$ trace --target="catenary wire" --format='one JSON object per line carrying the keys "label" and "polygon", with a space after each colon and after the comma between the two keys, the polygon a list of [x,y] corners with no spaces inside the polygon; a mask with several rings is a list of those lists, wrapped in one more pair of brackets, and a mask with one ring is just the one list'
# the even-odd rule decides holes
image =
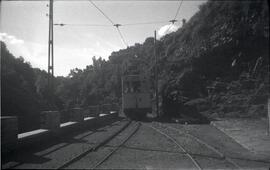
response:
{"label": "catenary wire", "polygon": [[[150,22],[138,23],[122,24],[115,24],[110,17],[103,12],[92,0],[89,0],[90,3],[109,21],[112,25],[113,26],[115,26],[118,32],[123,43],[128,47],[128,45],[124,37],[119,28],[119,26],[129,26],[142,25],[155,24],[160,23],[164,23],[168,21],[160,21]],[[61,23],[63,24],[54,24],[56,25],[65,26],[63,25],[78,26],[110,26],[108,25],[104,25],[88,24],[65,24]],[[172,19],[170,22],[172,21],[172,23],[168,29],[167,31],[171,29],[172,25],[177,21],[175,20],[179,12],[183,2],[183,0],[181,0],[177,10],[176,14],[173,21]]]}
{"label": "catenary wire", "polygon": [[108,19],[113,26],[115,26],[118,32],[123,43],[128,47],[128,45],[123,36],[119,28],[120,25],[121,27],[121,24],[117,24],[113,22],[111,18],[102,11],[93,1],[89,0],[92,5],[100,12],[102,13],[104,17]]}
{"label": "catenary wire", "polygon": [[128,45],[123,36],[119,28],[117,26],[116,28],[117,30],[123,43],[128,47]]}
{"label": "catenary wire", "polygon": [[111,27],[112,25],[98,24],[82,24],[68,23],[56,23],[53,25],[58,26],[80,26],[95,27]]}
{"label": "catenary wire", "polygon": [[[116,28],[124,44],[128,46],[127,43],[124,38],[122,33],[121,32],[118,27],[121,26],[130,26],[141,25],[156,24],[161,23],[165,23],[168,21],[156,21],[152,22],[136,23],[120,24],[115,24],[110,17],[103,12],[93,1],[111,1],[109,0],[79,0],[82,1],[88,1],[108,20],[113,25],[111,26],[116,26]],[[107,25],[91,24],[74,24],[62,23],[58,24],[59,23],[53,25],[63,26],[67,25],[72,26],[79,26],[100,27],[108,27],[111,25]],[[181,6],[183,2],[183,0],[181,0],[180,4],[179,5],[175,16],[174,19],[175,20],[180,10]],[[46,0],[2,0],[5,1],[48,1]],[[74,1],[72,0],[53,0],[56,1]],[[168,30],[170,29],[173,24],[172,23]],[[171,1],[178,1],[176,0],[168,0]],[[149,1],[147,0],[141,0],[144,1]],[[115,0],[110,0],[113,1]],[[159,1],[161,0],[156,0]]]}
{"label": "catenary wire", "polygon": [[166,31],[166,32],[169,31],[174,24],[174,22],[178,21],[176,19],[180,11],[181,5],[182,7],[183,0],[181,0],[179,5],[177,9],[177,11],[173,20],[171,20],[172,23],[171,24],[167,30]]}
{"label": "catenary wire", "polygon": [[131,26],[142,25],[146,25],[157,24],[168,23],[168,21],[150,21],[148,22],[134,23],[121,24],[123,25],[121,26]]}
{"label": "catenary wire", "polygon": [[[12,2],[16,1],[21,2],[41,2],[46,1],[46,2],[49,0],[2,0],[0,1],[7,2]],[[93,0],[91,1],[102,2],[112,2],[117,1],[124,2],[127,0]],[[90,1],[88,0],[53,0],[55,1],[59,1],[57,2],[61,1],[66,2],[64,1],[69,2],[73,2],[73,1],[77,2],[86,1]],[[155,2],[164,1],[164,0],[136,0],[134,1],[146,2],[153,1]],[[177,0],[165,0],[167,1],[179,1]],[[233,0],[226,0],[229,1],[235,1]],[[247,1],[252,1],[250,0],[244,0]],[[223,1],[225,0],[221,0],[219,1]]]}
{"label": "catenary wire", "polygon": [[[113,25],[97,24],[85,24],[69,23],[57,23],[53,25],[60,26],[82,26],[97,27],[95,26],[100,27],[98,26],[103,27],[108,27],[115,26],[115,24]],[[151,22],[146,22],[132,23],[122,24],[118,26],[131,26],[146,25],[157,24],[161,24],[168,23],[168,21],[149,21]]]}
{"label": "catenary wire", "polygon": [[113,26],[115,23],[101,10],[93,1],[89,0],[89,1],[99,12],[103,14],[104,17],[108,19],[111,23]]}
{"label": "catenary wire", "polygon": [[175,21],[178,15],[183,2],[183,0],[181,0],[181,1],[178,7],[176,14],[174,18]]}

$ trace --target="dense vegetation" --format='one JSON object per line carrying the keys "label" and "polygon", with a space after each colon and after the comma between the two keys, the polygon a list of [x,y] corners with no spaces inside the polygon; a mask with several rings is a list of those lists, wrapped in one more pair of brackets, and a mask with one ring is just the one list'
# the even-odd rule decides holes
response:
{"label": "dense vegetation", "polygon": [[36,91],[36,79],[37,75],[35,74],[35,70],[31,67],[29,63],[25,62],[22,57],[16,58],[11,54],[9,52],[6,48],[5,44],[1,42],[1,115],[17,115],[20,123],[19,125],[20,130],[23,126],[26,130],[32,127],[30,126],[38,126],[39,123],[38,114],[44,106],[44,102],[40,96]]}
{"label": "dense vegetation", "polygon": [[[192,109],[192,112],[199,111],[210,117],[230,116],[235,117],[266,116],[266,103],[269,84],[268,70],[269,66],[269,10],[267,1],[210,1],[200,6],[200,10],[178,30],[161,38],[157,43],[157,52],[159,59],[158,65],[159,75],[159,94],[162,100],[160,104],[164,116],[179,116],[180,112],[191,112],[189,108],[197,108],[197,110]],[[112,53],[108,61],[93,56],[93,64],[88,66],[84,69],[72,69],[68,77],[56,77],[55,93],[55,105],[60,110],[78,106],[82,107],[110,102],[121,102],[121,81],[122,65],[124,61],[136,56],[141,61],[139,64],[142,72],[146,74],[153,80],[154,57],[153,59],[154,38],[147,38],[143,44],[138,44],[116,52]],[[2,99],[2,114],[9,115],[18,115],[22,123],[29,118],[37,123],[39,111],[47,109],[46,72],[38,69],[34,69],[21,58],[16,58],[10,54],[3,43],[1,43],[2,55],[1,75],[2,79],[1,91]],[[28,124],[23,124],[20,129],[25,130]]]}

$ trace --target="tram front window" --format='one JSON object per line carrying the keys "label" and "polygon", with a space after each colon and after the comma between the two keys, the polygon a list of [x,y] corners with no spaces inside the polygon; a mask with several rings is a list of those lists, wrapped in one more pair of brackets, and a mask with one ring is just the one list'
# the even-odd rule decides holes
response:
{"label": "tram front window", "polygon": [[124,85],[124,93],[129,93],[130,91],[130,87],[129,82],[125,82]]}
{"label": "tram front window", "polygon": [[133,83],[134,91],[135,92],[140,92],[141,90],[141,82],[140,81],[136,81]]}
{"label": "tram front window", "polygon": [[136,93],[141,92],[141,82],[139,81],[136,81],[132,82],[125,82],[124,85],[124,93]]}

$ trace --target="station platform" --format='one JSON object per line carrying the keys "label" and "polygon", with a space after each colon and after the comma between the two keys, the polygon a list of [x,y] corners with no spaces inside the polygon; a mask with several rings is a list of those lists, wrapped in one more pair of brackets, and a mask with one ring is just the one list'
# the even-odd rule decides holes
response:
{"label": "station platform", "polygon": [[266,118],[262,118],[260,119],[223,119],[216,121],[212,121],[211,124],[215,127],[223,132],[245,148],[257,155],[267,160],[270,160],[270,135],[268,131],[268,119]]}

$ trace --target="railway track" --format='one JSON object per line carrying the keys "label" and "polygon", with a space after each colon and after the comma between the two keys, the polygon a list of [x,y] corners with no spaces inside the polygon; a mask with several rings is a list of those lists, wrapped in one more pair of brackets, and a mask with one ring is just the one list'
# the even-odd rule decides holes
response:
{"label": "railway track", "polygon": [[177,128],[175,128],[171,126],[167,126],[160,123],[158,123],[158,125],[164,128],[166,128],[176,132],[177,133],[181,135],[185,135],[193,139],[199,143],[205,146],[209,149],[213,151],[219,155],[220,157],[220,159],[224,159],[225,160],[231,164],[236,168],[238,169],[242,169],[242,167],[241,167],[235,163],[232,159],[224,154],[218,150],[216,149],[212,146],[199,138],[198,137],[191,134],[187,131],[183,131]]}
{"label": "railway track", "polygon": [[67,167],[73,163],[77,161],[89,153],[95,151],[99,148],[103,146],[113,139],[114,138],[128,127],[128,126],[133,122],[129,120],[125,125],[116,132],[113,134],[107,137],[106,139],[92,147],[91,147],[84,152],[63,163],[63,164],[55,168],[56,169],[63,169]]}
{"label": "railway track", "polygon": [[176,146],[180,148],[184,153],[187,157],[189,157],[192,162],[193,162],[197,169],[202,170],[201,166],[199,164],[195,159],[196,158],[193,158],[191,154],[188,152],[187,151],[183,146],[172,137],[164,132],[163,132],[160,130],[150,125],[145,125],[151,128],[160,134],[161,134],[170,140],[174,143],[176,144]]}
{"label": "railway track", "polygon": [[67,168],[73,164],[74,163],[78,161],[85,156],[90,153],[94,151],[96,151],[100,148],[105,147],[107,143],[108,143],[114,139],[120,134],[130,127],[131,128],[132,128],[131,132],[110,152],[107,154],[99,161],[92,167],[89,169],[96,169],[100,166],[107,160],[120,148],[136,133],[139,128],[141,124],[139,122],[135,122],[128,120],[130,121],[126,124],[119,130],[115,133],[110,136],[100,143],[95,146],[90,148],[84,152],[69,160],[65,162],[65,163],[55,169],[63,169]]}
{"label": "railway track", "polygon": [[118,150],[130,139],[133,135],[137,132],[141,125],[141,123],[137,122],[136,121],[135,126],[134,124],[131,131],[126,137],[122,142],[121,140],[121,143],[115,147],[112,151],[105,155],[102,160],[101,160],[90,169],[96,169],[100,166],[106,161]]}
{"label": "railway track", "polygon": [[[243,169],[238,165],[237,165],[234,158],[229,157],[224,153],[217,149],[212,145],[203,140],[184,129],[180,129],[172,126],[156,122],[152,123],[142,123],[125,119],[120,126],[112,132],[108,133],[102,137],[102,140],[84,145],[90,147],[88,148],[77,155],[70,156],[68,160],[60,159],[64,161],[56,163],[57,167],[49,165],[54,168],[59,169],[82,167],[82,169],[86,168],[95,169],[110,167],[113,162],[112,160],[118,160],[115,158],[121,157],[125,158],[125,155],[120,154],[126,153],[121,150],[130,145],[130,148],[136,149],[141,147],[143,151],[149,151],[153,146],[148,144],[137,145],[136,141],[141,141],[145,137],[141,135],[153,134],[156,140],[160,140],[167,142],[167,146],[177,147],[179,150],[178,155],[180,150],[183,159],[188,166],[200,170],[206,168],[206,170],[210,166],[218,167],[220,162],[225,167],[231,169]],[[139,135],[131,139],[138,130]],[[145,132],[140,126],[148,127]],[[158,144],[152,148],[160,148]],[[151,165],[155,166],[156,165],[153,161]],[[172,157],[177,161],[180,159]],[[180,168],[183,165],[178,163]],[[130,164],[126,164],[127,168]],[[148,139],[152,139],[150,136]],[[155,140],[149,140],[154,142]],[[165,161],[161,159],[160,161]]]}
{"label": "railway track", "polygon": [[[97,144],[92,147],[87,148],[85,151],[73,157],[67,161],[63,163],[59,166],[55,167],[51,167],[51,168],[56,169],[62,169],[64,168],[73,162],[79,159],[88,153],[96,150],[100,147],[104,145],[108,142],[113,138],[123,131],[123,130],[127,128],[131,122],[132,121],[124,119],[122,120],[123,122],[127,121],[126,123],[115,132],[111,135],[106,138]],[[23,162],[10,162],[12,163],[7,162],[6,164],[2,165],[2,167],[0,168],[7,169],[12,169],[17,168],[25,163]],[[70,143],[66,143],[66,144],[60,146],[53,149],[37,155],[40,156],[44,157],[54,152],[69,146],[71,145]],[[78,138],[76,139],[82,139],[82,138],[91,136],[97,133],[99,133],[98,131],[94,131],[94,132],[89,133]],[[114,123],[119,123],[122,121],[118,121]],[[35,150],[37,146],[34,146],[34,148]],[[19,151],[22,152],[24,151]],[[50,169],[49,166],[48,168]]]}

